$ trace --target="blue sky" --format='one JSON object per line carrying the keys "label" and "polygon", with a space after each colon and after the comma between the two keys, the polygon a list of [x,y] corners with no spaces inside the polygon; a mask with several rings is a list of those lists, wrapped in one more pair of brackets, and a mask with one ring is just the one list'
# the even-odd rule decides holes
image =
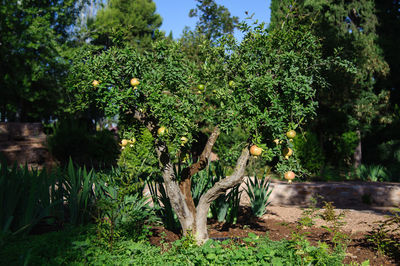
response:
{"label": "blue sky", "polygon": [[[171,30],[175,39],[180,37],[185,26],[189,26],[193,30],[198,18],[190,18],[188,16],[190,9],[195,8],[197,2],[194,0],[153,0],[156,4],[157,10],[155,11],[163,17],[163,22],[161,28],[168,35]],[[270,19],[270,0],[216,0],[217,4],[223,5],[228,8],[232,15],[238,16],[240,20],[244,20],[246,18],[245,11],[249,11],[249,15],[254,13],[254,20],[258,19],[259,22],[264,22],[269,23]],[[236,31],[235,36],[240,39],[242,35]]]}

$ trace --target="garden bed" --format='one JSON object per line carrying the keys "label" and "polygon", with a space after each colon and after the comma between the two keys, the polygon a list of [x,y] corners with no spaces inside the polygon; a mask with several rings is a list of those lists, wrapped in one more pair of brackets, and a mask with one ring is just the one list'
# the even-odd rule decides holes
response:
{"label": "garden bed", "polygon": [[[270,209],[262,218],[257,218],[252,215],[249,207],[241,207],[239,217],[237,224],[231,225],[212,220],[208,220],[209,238],[220,240],[230,238],[236,241],[241,241],[251,233],[261,236],[267,234],[271,240],[291,239],[292,233],[297,230],[295,220],[299,218],[302,212],[300,208],[296,207],[287,208],[283,207]],[[400,261],[399,254],[390,256],[383,255],[377,252],[374,248],[368,241],[365,236],[372,227],[374,222],[384,219],[384,215],[379,213],[356,211],[354,210],[348,219],[343,232],[349,236],[349,240],[346,257],[343,263],[357,262],[360,263],[369,260],[370,265],[399,265]],[[321,221],[316,220],[316,226],[309,228],[305,228],[300,232],[308,234],[307,238],[312,245],[317,245],[319,241],[332,245],[332,234],[325,229],[320,227]],[[177,233],[167,230],[163,227],[154,227],[153,234],[150,238],[150,243],[165,248],[169,246],[165,243],[170,243],[177,240],[182,236]],[[360,222],[361,219],[366,219],[363,225]],[[359,230],[348,230],[351,228],[356,228]],[[400,242],[400,234],[396,237]],[[291,217],[289,218],[289,212]]]}

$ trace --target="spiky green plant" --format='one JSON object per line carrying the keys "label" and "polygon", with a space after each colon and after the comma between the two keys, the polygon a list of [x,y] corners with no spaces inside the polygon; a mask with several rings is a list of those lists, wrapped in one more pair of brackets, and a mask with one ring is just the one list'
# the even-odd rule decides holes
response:
{"label": "spiky green plant", "polygon": [[256,175],[254,175],[254,178],[249,177],[245,183],[247,188],[245,190],[248,195],[250,199],[251,207],[252,211],[255,216],[260,217],[265,214],[266,208],[270,203],[268,200],[271,193],[272,193],[272,189],[270,189],[270,181],[267,177],[269,173],[265,171],[261,179],[258,179]]}

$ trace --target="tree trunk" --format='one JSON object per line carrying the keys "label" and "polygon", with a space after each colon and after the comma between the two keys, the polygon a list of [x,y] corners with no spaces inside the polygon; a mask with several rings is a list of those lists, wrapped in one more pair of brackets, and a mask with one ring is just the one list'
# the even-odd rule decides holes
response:
{"label": "tree trunk", "polygon": [[362,161],[362,147],[361,134],[360,130],[357,130],[358,140],[358,144],[354,152],[353,158],[354,162],[353,166],[354,166],[355,170],[356,169],[361,165]]}
{"label": "tree trunk", "polygon": [[[190,166],[184,169],[181,174],[181,181],[179,184],[173,170],[174,166],[170,159],[168,149],[164,141],[156,140],[155,147],[162,172],[163,179],[167,195],[169,197],[171,205],[177,216],[182,227],[183,234],[186,235],[190,232],[194,234],[198,244],[202,244],[208,239],[207,224],[207,216],[210,205],[220,194],[224,193],[229,189],[242,182],[247,164],[250,154],[249,149],[250,143],[242,150],[242,153],[238,160],[234,171],[232,175],[219,181],[200,198],[198,206],[195,208],[191,192],[191,177],[196,173],[205,168],[208,164],[208,159],[211,153],[212,148],[216,141],[220,132],[218,127],[215,127],[207,142],[207,143],[198,161]],[[157,130],[158,126],[155,120],[148,117],[143,113],[135,111],[134,117],[141,122],[151,131],[153,135],[157,140]]]}
{"label": "tree trunk", "polygon": [[224,193],[229,189],[242,182],[247,164],[248,160],[250,156],[249,149],[250,145],[247,145],[242,151],[241,155],[238,160],[234,171],[232,175],[223,179],[218,182],[210,189],[206,193],[202,195],[199,201],[198,205],[196,209],[197,212],[196,217],[196,232],[195,236],[198,243],[201,244],[205,242],[208,238],[207,225],[207,216],[210,205],[220,194]]}
{"label": "tree trunk", "polygon": [[[190,211],[193,215],[195,220],[196,216],[196,208],[193,199],[191,191],[191,179],[193,175],[206,168],[208,164],[209,158],[213,147],[220,133],[218,126],[216,126],[213,131],[209,137],[205,146],[197,162],[186,168],[182,170],[181,175],[180,189],[185,199],[187,205]],[[196,223],[193,226],[194,232],[196,229]]]}

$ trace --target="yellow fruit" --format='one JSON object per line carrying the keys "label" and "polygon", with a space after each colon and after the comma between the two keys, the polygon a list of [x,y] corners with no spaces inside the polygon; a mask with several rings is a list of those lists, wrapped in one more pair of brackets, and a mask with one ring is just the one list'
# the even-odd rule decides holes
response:
{"label": "yellow fruit", "polygon": [[136,139],[134,137],[130,140],[129,141],[130,144],[134,144],[136,141]]}
{"label": "yellow fruit", "polygon": [[93,80],[92,84],[95,88],[96,87],[100,84],[99,81],[95,80]]}
{"label": "yellow fruit", "polygon": [[161,136],[165,135],[167,133],[167,129],[163,126],[162,126],[157,130],[157,134],[160,136]]}
{"label": "yellow fruit", "polygon": [[275,139],[273,142],[277,143],[275,144],[278,145],[280,144],[280,140],[279,139]]}
{"label": "yellow fruit", "polygon": [[254,156],[258,156],[261,155],[262,151],[262,149],[255,145],[252,145],[250,149],[250,154]]}
{"label": "yellow fruit", "polygon": [[128,140],[124,139],[121,141],[121,146],[125,147],[128,143]]}
{"label": "yellow fruit", "polygon": [[140,83],[138,79],[137,78],[133,78],[130,80],[130,84],[134,87],[139,85]]}
{"label": "yellow fruit", "polygon": [[285,158],[286,159],[287,159],[293,154],[293,150],[290,148],[286,148],[283,150],[283,154]]}
{"label": "yellow fruit", "polygon": [[294,172],[290,171],[288,171],[284,174],[284,179],[285,177],[286,181],[287,179],[290,184],[295,177],[296,176]]}
{"label": "yellow fruit", "polygon": [[289,139],[291,139],[295,138],[296,134],[297,133],[293,130],[291,130],[286,133],[286,134]]}
{"label": "yellow fruit", "polygon": [[188,139],[184,136],[180,138],[181,142],[182,145],[186,144],[188,141]]}

